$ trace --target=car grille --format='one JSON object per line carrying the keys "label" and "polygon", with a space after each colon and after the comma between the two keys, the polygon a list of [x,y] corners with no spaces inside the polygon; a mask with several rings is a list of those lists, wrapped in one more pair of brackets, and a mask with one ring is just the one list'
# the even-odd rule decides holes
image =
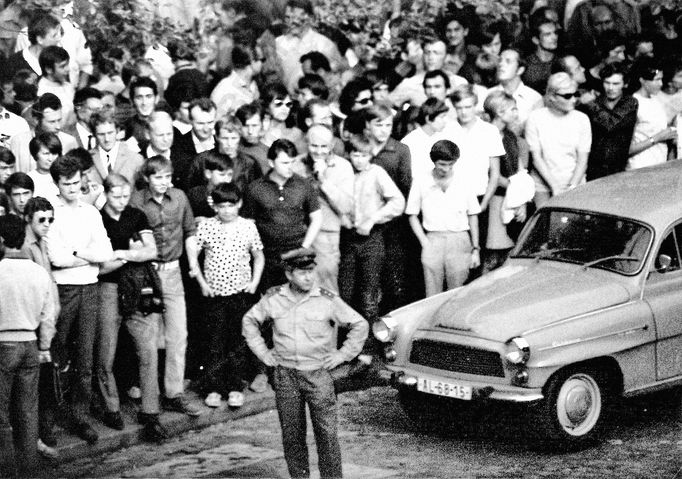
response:
{"label": "car grille", "polygon": [[439,369],[476,375],[486,376],[505,377],[500,355],[495,352],[472,348],[466,346],[431,340],[422,339],[413,341],[410,356],[411,363]]}

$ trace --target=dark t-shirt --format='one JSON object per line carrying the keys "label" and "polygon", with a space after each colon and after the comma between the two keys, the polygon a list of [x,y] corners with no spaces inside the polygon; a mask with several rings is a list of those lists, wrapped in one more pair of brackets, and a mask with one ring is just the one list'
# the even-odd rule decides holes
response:
{"label": "dark t-shirt", "polygon": [[[105,228],[112,244],[113,250],[128,250],[130,241],[136,233],[140,233],[144,231],[152,232],[145,214],[140,209],[129,206],[124,209],[119,220],[112,219],[104,208],[100,211]],[[110,282],[117,283],[119,279],[119,271],[117,270],[99,277],[100,282]]]}

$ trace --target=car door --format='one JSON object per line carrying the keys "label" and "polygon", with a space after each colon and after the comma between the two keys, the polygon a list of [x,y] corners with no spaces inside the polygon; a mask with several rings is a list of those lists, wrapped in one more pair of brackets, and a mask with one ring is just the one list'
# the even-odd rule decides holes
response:
{"label": "car door", "polygon": [[[644,292],[644,300],[649,304],[653,314],[656,327],[657,341],[656,349],[657,365],[657,380],[661,380],[682,375],[682,270],[680,258],[680,251],[678,239],[682,242],[682,225],[678,224],[666,234],[656,253],[653,266],[645,285]],[[660,267],[662,254],[670,258],[670,264],[665,268]]]}

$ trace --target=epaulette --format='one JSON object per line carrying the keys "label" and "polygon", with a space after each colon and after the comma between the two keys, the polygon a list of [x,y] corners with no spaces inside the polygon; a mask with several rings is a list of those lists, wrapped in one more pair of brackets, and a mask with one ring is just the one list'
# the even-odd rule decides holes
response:
{"label": "epaulette", "polygon": [[281,291],[282,287],[281,285],[277,286],[274,286],[270,288],[266,291],[265,296],[271,296],[277,294]]}
{"label": "epaulette", "polygon": [[331,299],[335,298],[337,295],[333,292],[327,289],[321,287],[319,290],[321,295]]}

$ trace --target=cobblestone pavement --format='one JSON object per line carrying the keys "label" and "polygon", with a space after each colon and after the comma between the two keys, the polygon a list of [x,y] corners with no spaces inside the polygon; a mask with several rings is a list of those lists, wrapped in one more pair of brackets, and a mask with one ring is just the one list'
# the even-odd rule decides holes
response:
{"label": "cobblestone pavement", "polygon": [[[366,390],[344,393],[339,397],[340,437],[343,452],[345,476],[349,478],[431,477],[454,478],[553,478],[564,477],[587,478],[682,478],[682,407],[679,394],[662,394],[624,402],[615,408],[613,426],[602,444],[578,452],[560,453],[545,450],[533,438],[522,410],[510,408],[490,408],[475,423],[433,432],[410,422],[402,412],[392,389],[385,387],[375,387]],[[276,411],[272,409],[255,416],[243,418],[184,434],[160,446],[142,444],[95,458],[87,458],[61,465],[54,473],[60,477],[202,477],[287,478]],[[315,461],[313,436],[309,434],[311,461]]]}

